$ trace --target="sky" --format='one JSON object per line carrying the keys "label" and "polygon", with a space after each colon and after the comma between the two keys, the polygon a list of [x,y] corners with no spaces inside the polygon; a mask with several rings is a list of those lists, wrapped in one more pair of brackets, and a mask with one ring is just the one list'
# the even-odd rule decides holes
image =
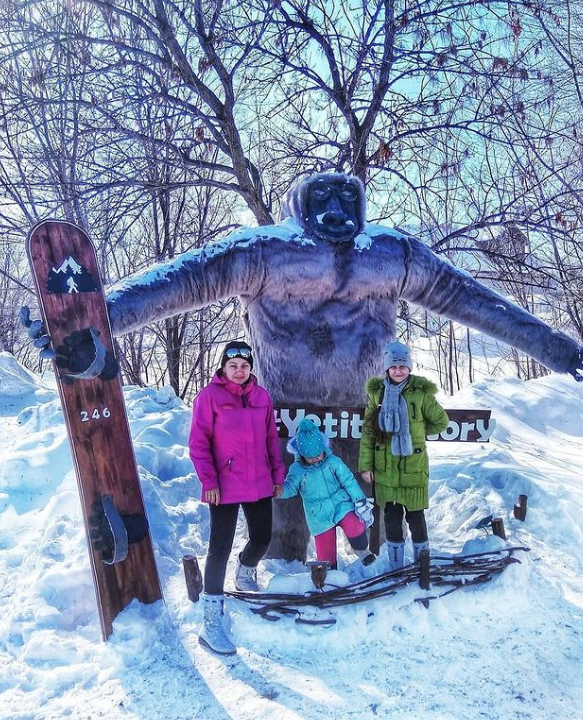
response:
{"label": "sky", "polygon": [[[415,600],[434,594],[413,583],[391,596],[334,609],[335,624],[327,627],[297,624],[291,616],[272,623],[252,613],[245,602],[227,599],[227,622],[239,653],[232,657],[217,657],[197,644],[202,604],[188,601],[181,557],[194,553],[203,566],[208,540],[208,512],[186,450],[191,410],[168,389],[126,388],[124,392],[165,601],[148,606],[132,603],[116,620],[110,641],[102,643],[77,489],[61,410],[51,372],[33,376],[6,352],[0,356],[0,720],[199,720],[393,719],[406,720],[583,720],[583,479],[583,386],[567,376],[552,375],[533,381],[485,378],[450,398],[440,398],[446,407],[490,408],[497,425],[489,443],[431,443],[430,507],[427,513],[431,551],[442,556],[499,550],[511,545],[529,549],[516,554],[521,559],[485,585],[469,587],[423,605]],[[259,583],[269,591],[303,592],[311,586],[308,571],[301,563],[269,559],[259,565]],[[330,583],[343,585],[363,578],[366,572],[339,535],[339,570],[327,576]],[[487,514],[503,518],[508,542],[475,525]],[[227,588],[232,588],[235,556],[246,540],[240,523],[227,574]],[[512,509],[520,493],[529,496],[525,523],[514,519]],[[388,570],[384,547],[374,573]]]}

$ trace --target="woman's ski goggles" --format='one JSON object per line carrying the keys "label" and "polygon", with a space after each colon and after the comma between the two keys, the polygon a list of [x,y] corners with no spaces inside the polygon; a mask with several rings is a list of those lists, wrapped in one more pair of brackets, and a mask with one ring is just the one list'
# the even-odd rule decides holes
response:
{"label": "woman's ski goggles", "polygon": [[252,356],[252,350],[245,348],[230,348],[225,352],[225,356],[229,359],[237,358],[248,359]]}

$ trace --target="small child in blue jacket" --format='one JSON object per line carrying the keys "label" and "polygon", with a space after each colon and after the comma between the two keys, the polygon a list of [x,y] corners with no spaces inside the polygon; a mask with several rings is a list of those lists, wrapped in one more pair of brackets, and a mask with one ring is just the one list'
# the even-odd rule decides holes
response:
{"label": "small child in blue jacket", "polygon": [[288,445],[288,450],[294,454],[296,459],[289,469],[285,480],[282,498],[289,498],[299,494],[302,499],[309,531],[314,536],[317,560],[329,562],[332,569],[337,567],[336,526],[342,528],[355,552],[365,566],[370,565],[377,557],[369,551],[366,530],[372,523],[372,500],[368,500],[348,466],[330,450],[328,439],[310,419],[302,419],[298,426],[298,432]]}

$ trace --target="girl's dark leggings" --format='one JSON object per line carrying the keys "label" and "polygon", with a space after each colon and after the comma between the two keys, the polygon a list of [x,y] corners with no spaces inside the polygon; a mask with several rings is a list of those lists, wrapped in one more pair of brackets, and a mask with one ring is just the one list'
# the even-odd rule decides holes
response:
{"label": "girl's dark leggings", "polygon": [[241,563],[246,566],[255,567],[264,555],[271,540],[272,528],[272,498],[268,497],[255,502],[210,505],[210,538],[204,573],[204,591],[211,595],[219,595],[223,593],[224,583],[227,565],[235,534],[239,509],[241,505],[247,521],[249,539],[240,556]]}
{"label": "girl's dark leggings", "polygon": [[403,529],[403,517],[404,513],[414,543],[422,543],[428,540],[427,528],[424,510],[410,511],[406,509],[403,505],[396,503],[386,503],[384,511],[385,528],[387,540],[391,542],[399,543],[404,540]]}

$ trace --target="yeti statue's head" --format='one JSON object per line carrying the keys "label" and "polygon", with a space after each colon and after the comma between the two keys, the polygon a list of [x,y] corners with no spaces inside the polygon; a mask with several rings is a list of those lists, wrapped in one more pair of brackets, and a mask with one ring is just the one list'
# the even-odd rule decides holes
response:
{"label": "yeti statue's head", "polygon": [[279,219],[294,218],[302,227],[307,235],[320,239],[336,242],[350,241],[363,230],[365,222],[366,204],[363,186],[358,178],[338,173],[319,173],[302,180],[290,188],[283,201]]}

